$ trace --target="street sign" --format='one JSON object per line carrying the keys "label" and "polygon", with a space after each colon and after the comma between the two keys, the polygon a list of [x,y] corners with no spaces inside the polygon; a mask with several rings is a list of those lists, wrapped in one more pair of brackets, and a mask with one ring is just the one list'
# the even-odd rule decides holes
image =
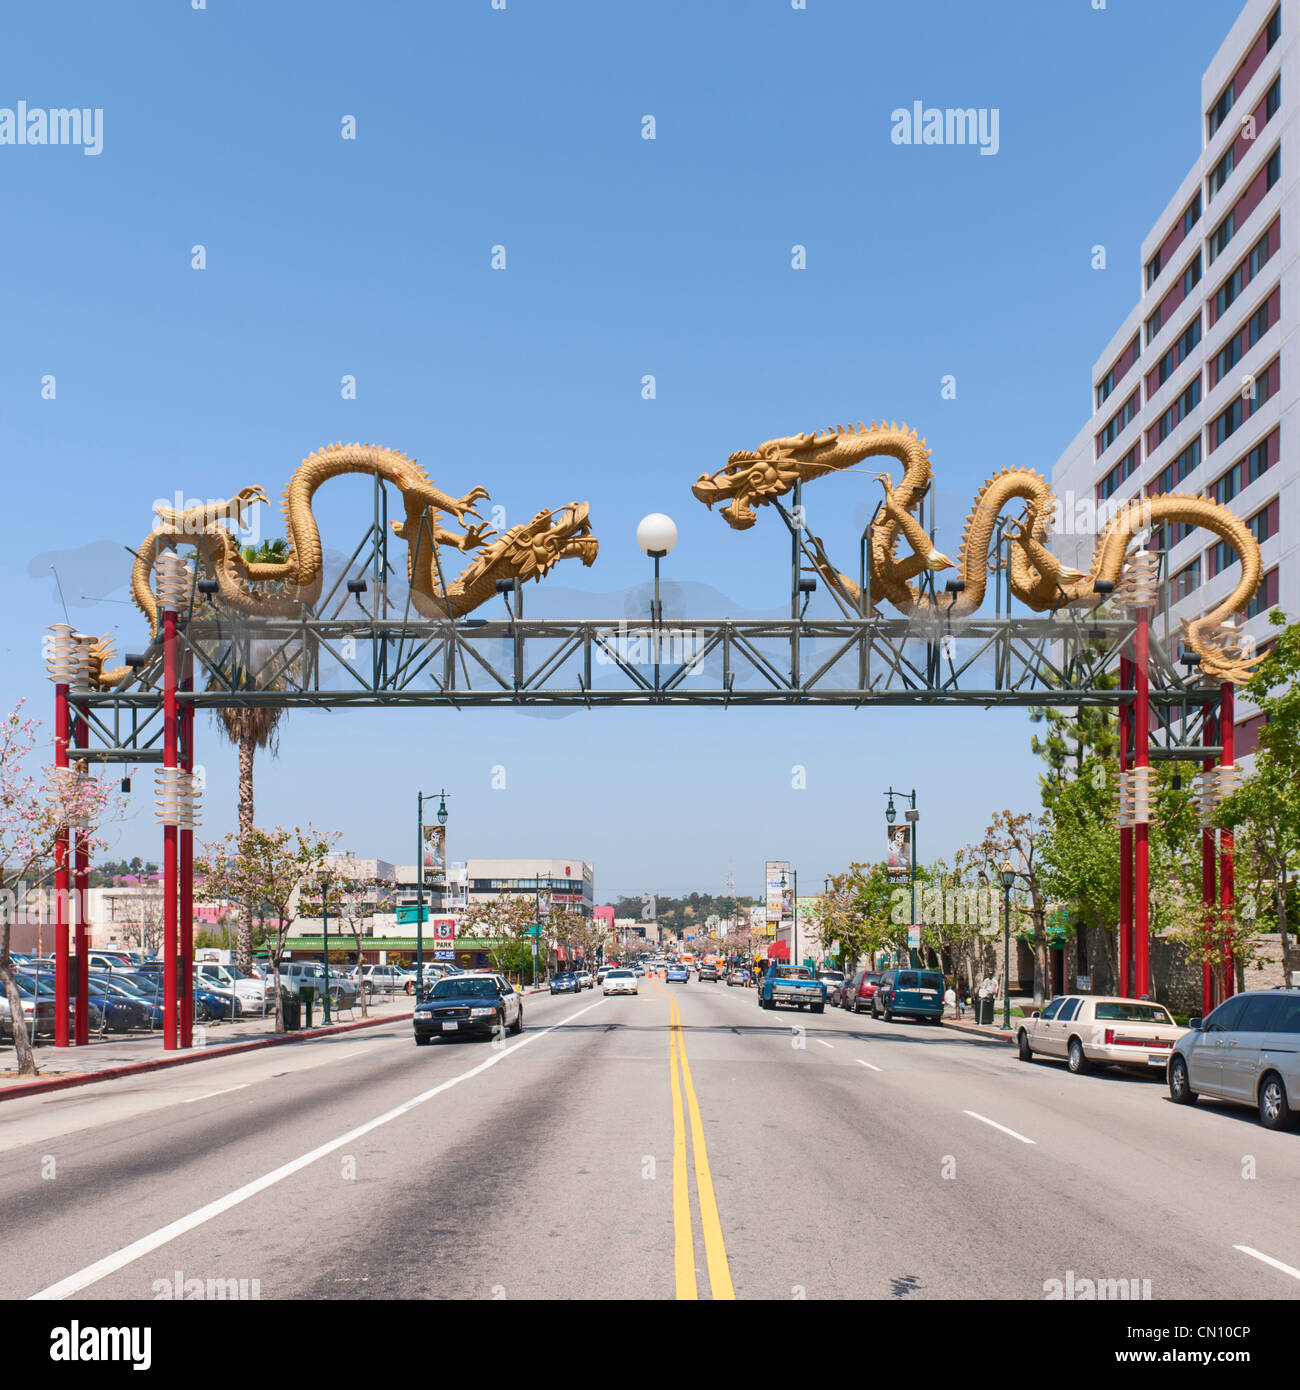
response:
{"label": "street sign", "polygon": [[921,936],[919,924],[908,927],[908,949],[918,949],[921,944]]}

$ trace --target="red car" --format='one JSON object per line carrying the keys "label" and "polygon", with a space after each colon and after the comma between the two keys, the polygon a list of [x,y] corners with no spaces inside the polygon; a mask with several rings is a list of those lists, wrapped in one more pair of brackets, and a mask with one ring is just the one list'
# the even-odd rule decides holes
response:
{"label": "red car", "polygon": [[882,972],[874,971],[859,971],[842,988],[839,1001],[841,1006],[856,1014],[863,1009],[870,1011]]}

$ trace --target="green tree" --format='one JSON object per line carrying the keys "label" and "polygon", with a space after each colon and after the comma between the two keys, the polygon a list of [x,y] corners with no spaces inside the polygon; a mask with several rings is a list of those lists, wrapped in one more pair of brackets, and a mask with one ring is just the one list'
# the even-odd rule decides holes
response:
{"label": "green tree", "polygon": [[[1044,726],[1045,737],[1031,736],[1031,750],[1047,764],[1047,769],[1039,778],[1043,806],[1048,809],[1070,783],[1078,780],[1087,764],[1096,759],[1108,759],[1118,752],[1118,721],[1114,711],[1104,706],[1081,705],[1074,707],[1029,707],[1030,722]],[[1104,639],[1086,638],[1083,645],[1085,657],[1095,662],[1106,650]],[[1098,673],[1094,681],[1096,688],[1106,690],[1117,688],[1119,679],[1117,670]],[[1106,616],[1107,609],[1098,609],[1098,616]]]}
{"label": "green tree", "polygon": [[285,1031],[278,975],[289,930],[300,914],[301,901],[318,883],[338,832],[319,833],[310,826],[288,829],[278,826],[268,832],[254,828],[204,846],[194,865],[197,885],[205,895],[260,907],[264,923],[268,926],[268,952],[275,980],[276,1032]]}
{"label": "green tree", "polygon": [[906,924],[900,929],[894,918],[894,897],[884,862],[872,864],[853,862],[843,871],[830,877],[828,890],[823,897],[823,909],[816,924],[816,939],[825,951],[835,939],[840,942],[840,957],[848,971],[862,958],[873,960],[877,952],[891,948],[897,951],[906,950]]}
{"label": "green tree", "polygon": [[1266,718],[1259,735],[1259,747],[1252,776],[1220,806],[1217,818],[1219,827],[1241,827],[1245,836],[1245,857],[1257,885],[1261,914],[1271,919],[1280,935],[1284,970],[1293,969],[1288,906],[1288,877],[1300,855],[1300,623],[1288,624],[1282,610],[1273,609],[1268,620],[1280,632],[1244,690]]}

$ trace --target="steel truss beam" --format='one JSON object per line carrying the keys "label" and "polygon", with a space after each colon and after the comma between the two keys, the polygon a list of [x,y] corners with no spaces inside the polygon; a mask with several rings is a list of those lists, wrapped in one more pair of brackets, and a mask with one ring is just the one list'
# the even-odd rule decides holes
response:
{"label": "steel truss beam", "polygon": [[[194,654],[195,690],[179,694],[180,705],[200,708],[267,705],[287,708],[476,707],[979,706],[1117,706],[1134,698],[1134,690],[1107,687],[1106,675],[1131,639],[1135,624],[1127,618],[1098,619],[1068,611],[1049,616],[960,619],[844,616],[824,619],[682,620],[665,623],[523,618],[443,620],[359,615],[286,619],[194,617],[179,628],[183,647]],[[71,693],[86,720],[88,746],[72,755],[105,762],[160,762],[163,748],[161,642],[154,642],[130,677],[110,691]],[[1207,757],[1200,738],[1207,705],[1218,700],[1219,690],[1187,681],[1154,638],[1150,648],[1153,758]],[[655,643],[661,660],[655,678]]]}

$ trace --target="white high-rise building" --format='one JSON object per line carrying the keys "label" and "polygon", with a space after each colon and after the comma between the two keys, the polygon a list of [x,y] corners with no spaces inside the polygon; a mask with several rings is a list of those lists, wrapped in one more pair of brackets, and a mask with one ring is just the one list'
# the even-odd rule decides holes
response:
{"label": "white high-rise building", "polygon": [[[1054,540],[1054,551],[1086,571],[1095,538],[1071,532],[1080,502],[1116,504],[1164,492],[1192,492],[1218,499],[1249,523],[1262,547],[1264,579],[1244,629],[1260,641],[1272,632],[1264,614],[1279,603],[1290,618],[1300,617],[1300,504],[1294,410],[1300,381],[1295,335],[1300,316],[1300,199],[1300,9],[1275,0],[1248,0],[1201,80],[1201,154],[1183,179],[1141,246],[1139,299],[1092,367],[1092,416],[1055,466],[1052,486],[1062,501],[1066,532]],[[1229,593],[1240,577],[1234,551],[1202,529],[1161,528],[1147,544],[1166,553],[1171,621],[1200,616]],[[1242,698],[1237,701],[1236,759],[1254,750],[1260,715]]]}

